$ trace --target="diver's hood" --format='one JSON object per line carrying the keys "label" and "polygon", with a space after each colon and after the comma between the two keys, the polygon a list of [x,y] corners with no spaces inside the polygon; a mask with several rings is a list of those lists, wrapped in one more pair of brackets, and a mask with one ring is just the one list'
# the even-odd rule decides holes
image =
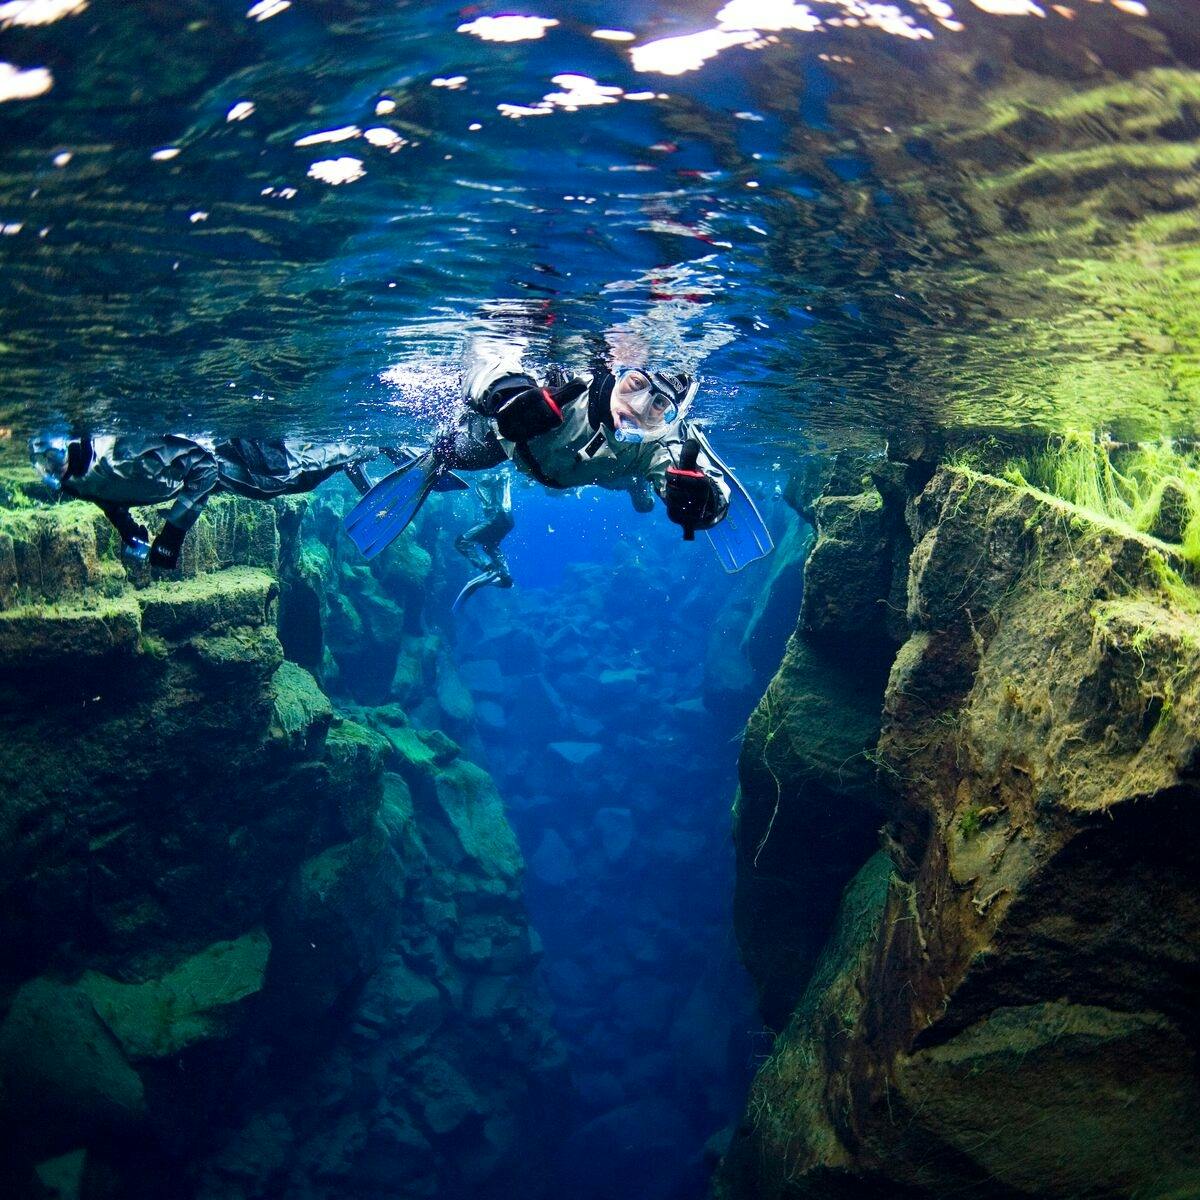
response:
{"label": "diver's hood", "polygon": [[56,491],[60,489],[68,468],[70,441],[67,437],[55,435],[40,435],[30,440],[29,447],[31,462],[34,469],[48,486]]}

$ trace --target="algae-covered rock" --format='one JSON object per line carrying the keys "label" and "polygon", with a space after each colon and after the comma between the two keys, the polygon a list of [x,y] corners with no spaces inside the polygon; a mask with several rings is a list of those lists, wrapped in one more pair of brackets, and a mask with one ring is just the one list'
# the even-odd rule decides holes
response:
{"label": "algae-covered rock", "polygon": [[999,1009],[948,1041],[897,1061],[898,1090],[934,1136],[978,1166],[989,1179],[1023,1193],[1066,1198],[1090,1194],[1121,1196],[1142,1194],[1148,1185],[1160,1196],[1189,1195],[1200,1185],[1200,1083],[1194,1046],[1184,1034],[1159,1013],[1131,1012],[1054,1001]]}
{"label": "algae-covered rock", "polygon": [[191,957],[160,978],[141,983],[124,983],[92,970],[84,973],[78,985],[131,1060],[170,1057],[199,1041],[229,1036],[236,1028],[239,1004],[262,989],[271,948],[270,940],[262,930],[255,930],[234,941],[217,943]]}
{"label": "algae-covered rock", "polygon": [[40,977],[23,984],[16,993],[0,1026],[0,1106],[6,1126],[37,1138],[38,1143],[60,1150],[89,1138],[136,1129],[146,1118],[146,1097],[142,1080],[126,1059],[116,1038],[101,1020],[84,990]]}
{"label": "algae-covered rock", "polygon": [[[293,747],[312,748],[318,751],[333,718],[332,706],[309,672],[286,660],[279,665],[271,680],[273,707],[272,728]],[[344,743],[346,735],[342,732],[339,739]]]}
{"label": "algae-covered rock", "polygon": [[[416,633],[429,554],[409,548],[379,574],[340,561],[338,521],[316,520],[330,537],[300,553],[302,505],[258,505],[215,497],[190,536],[177,577],[122,563],[114,535],[98,509],[74,503],[0,510],[0,979],[0,1176],[22,1196],[254,1198],[365,1195],[402,1185],[408,1194],[510,1194],[544,1080],[562,1068],[532,970],[535,956],[518,889],[520,857],[492,781],[439,730],[420,728],[396,705],[339,716],[311,670],[284,658],[285,647],[324,670],[333,647],[333,678],[362,667],[358,688],[386,687],[401,643],[429,668],[444,652],[437,638]],[[467,713],[447,668],[442,705]],[[302,578],[310,588],[306,613],[294,604]],[[275,599],[292,588],[288,619]]]}
{"label": "algae-covered rock", "polygon": [[461,759],[438,771],[434,781],[434,791],[439,809],[452,830],[461,853],[486,877],[515,882],[524,866],[515,836],[504,815],[503,804],[489,775],[473,764]]}
{"label": "algae-covered rock", "polygon": [[[875,785],[875,751],[889,660],[886,600],[894,573],[893,558],[908,551],[895,505],[873,488],[852,496],[821,496],[811,502],[819,534],[805,569],[804,607],[776,674],[748,722],[739,763],[740,787],[734,811],[738,862],[734,917],[743,956],[754,978],[764,1019],[776,1029],[784,1025],[824,940],[840,889],[872,849],[883,817]],[[824,486],[844,489],[857,481],[836,470]]]}
{"label": "algae-covered rock", "polygon": [[145,631],[172,640],[181,640],[201,632],[211,634],[223,628],[262,626],[272,622],[271,603],[279,592],[274,578],[265,571],[246,567],[233,567],[219,572],[155,583],[136,593]]}
{"label": "algae-covered rock", "polygon": [[26,662],[62,666],[137,654],[142,645],[142,612],[134,596],[123,596],[88,603],[40,604],[15,607],[0,612],[0,670],[15,672]]}
{"label": "algae-covered rock", "polygon": [[[1185,833],[1200,795],[1200,595],[1182,574],[1184,563],[1163,543],[1038,492],[960,468],[942,468],[911,508],[915,536],[906,604],[913,633],[895,657],[883,705],[876,788],[896,875],[869,905],[850,889],[839,928],[860,909],[854,953],[836,933],[753,1089],[749,1123],[722,1170],[722,1197],[822,1197],[833,1194],[1095,1197],[1188,1196],[1200,1182],[1193,980],[1200,961],[1200,908]],[[795,906],[765,917],[783,923],[801,912]]]}

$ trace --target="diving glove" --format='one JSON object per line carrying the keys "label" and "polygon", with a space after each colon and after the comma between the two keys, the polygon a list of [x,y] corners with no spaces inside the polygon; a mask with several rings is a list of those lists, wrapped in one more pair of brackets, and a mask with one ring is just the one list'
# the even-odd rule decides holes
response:
{"label": "diving glove", "polygon": [[180,552],[186,531],[172,524],[167,522],[152,543],[149,552],[149,561],[152,567],[169,570],[177,569]]}
{"label": "diving glove", "polygon": [[146,561],[150,550],[150,536],[147,528],[135,520],[128,509],[112,504],[100,504],[101,508],[121,538],[123,557],[137,561]]}
{"label": "diving glove", "polygon": [[551,431],[563,423],[563,408],[579,397],[588,387],[584,380],[576,379],[552,390],[548,388],[530,388],[523,390],[501,405],[495,416],[497,431],[502,439],[515,442],[523,442]]}
{"label": "diving glove", "polygon": [[683,528],[684,540],[694,540],[695,530],[712,528],[722,517],[722,498],[718,485],[697,467],[700,445],[697,439],[689,438],[683,445],[678,465],[668,468],[663,498],[669,519]]}

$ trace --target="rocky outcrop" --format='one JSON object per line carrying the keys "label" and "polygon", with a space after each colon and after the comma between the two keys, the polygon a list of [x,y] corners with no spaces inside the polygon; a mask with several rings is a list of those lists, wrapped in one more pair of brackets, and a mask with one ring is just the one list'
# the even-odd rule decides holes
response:
{"label": "rocky outcrop", "polygon": [[778,671],[747,724],[740,760],[740,786],[735,811],[737,870],[735,920],[744,958],[755,981],[763,1017],[774,1030],[785,1025],[820,949],[841,888],[874,847],[882,813],[876,793],[874,750],[879,731],[882,699],[894,646],[894,563],[908,548],[903,505],[893,484],[894,464],[848,452],[824,464],[814,463],[799,484],[799,504],[815,525],[817,537],[807,557],[801,617]]}
{"label": "rocky outcrop", "polygon": [[521,908],[521,855],[489,778],[443,733],[414,725],[401,709],[336,711],[310,670],[285,657],[285,645],[316,671],[328,666],[329,608],[346,601],[358,621],[374,600],[399,612],[389,631],[415,620],[411,589],[395,582],[419,573],[419,546],[380,566],[380,597],[345,591],[315,522],[302,526],[304,504],[257,505],[225,498],[211,502],[189,542],[180,579],[124,566],[104,519],[87,504],[42,505],[12,478],[0,517],[0,982],[0,1119],[7,1196],[341,1198],[402,1186],[408,1195],[507,1195],[530,1176],[529,1122],[538,1122],[561,1060],[533,974],[538,950]]}
{"label": "rocky outcrop", "polygon": [[[861,781],[885,824],[885,846],[849,882],[816,966],[802,971],[798,1003],[754,1085],[745,1123],[724,1166],[717,1192],[724,1197],[910,1196],[1177,1197],[1200,1189],[1195,977],[1200,959],[1200,906],[1188,836],[1188,813],[1200,797],[1200,601],[1169,546],[1045,496],[966,469],[943,468],[907,508],[913,543],[906,588],[908,636],[894,656],[879,712],[876,779]],[[829,796],[792,773],[779,794],[799,875],[828,868],[803,831],[826,828]],[[772,687],[789,700],[798,689],[787,663]],[[794,903],[776,922],[807,921],[810,914]],[[829,723],[847,727],[835,690]]]}

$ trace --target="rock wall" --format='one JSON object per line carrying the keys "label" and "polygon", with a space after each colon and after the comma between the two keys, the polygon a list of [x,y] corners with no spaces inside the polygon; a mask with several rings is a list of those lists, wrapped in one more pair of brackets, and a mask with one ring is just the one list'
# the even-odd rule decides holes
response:
{"label": "rock wall", "polygon": [[[1200,1192],[1200,1085],[1196,1068],[1200,908],[1188,814],[1200,798],[1200,593],[1181,578],[1171,546],[1100,521],[1049,497],[961,468],[942,467],[928,484],[910,467],[902,487],[878,489],[884,510],[899,519],[890,551],[880,541],[871,489],[846,506],[830,492],[817,505],[820,536],[810,562],[802,627],[751,726],[743,757],[738,832],[742,945],[772,1016],[787,1020],[752,1089],[746,1116],[716,1188],[720,1197],[992,1197],[1184,1197]],[[844,636],[886,649],[887,676],[817,654],[814,636],[829,614],[854,614]],[[841,870],[851,875],[831,920],[820,903]],[[854,569],[824,569],[843,540]],[[905,565],[903,590],[885,582],[884,563]],[[776,810],[775,825],[753,870],[766,812]],[[782,880],[760,878],[771,843]],[[883,849],[869,856],[872,824],[884,824]],[[867,560],[881,567],[865,593],[862,566]],[[863,517],[847,524],[821,516],[856,510]],[[869,591],[885,605],[870,616]]]}
{"label": "rock wall", "polygon": [[189,542],[180,578],[165,580],[122,564],[104,518],[87,504],[43,505],[14,473],[0,489],[0,934],[0,1180],[11,1197],[366,1197],[401,1188],[407,1196],[539,1195],[539,1138],[563,1063],[533,971],[539,953],[521,902],[522,857],[491,781],[447,736],[395,706],[336,711],[311,671],[367,701],[386,700],[406,629],[420,640],[419,576],[429,557],[409,540],[373,570],[339,560],[335,499],[303,525],[304,503],[211,502]]}

